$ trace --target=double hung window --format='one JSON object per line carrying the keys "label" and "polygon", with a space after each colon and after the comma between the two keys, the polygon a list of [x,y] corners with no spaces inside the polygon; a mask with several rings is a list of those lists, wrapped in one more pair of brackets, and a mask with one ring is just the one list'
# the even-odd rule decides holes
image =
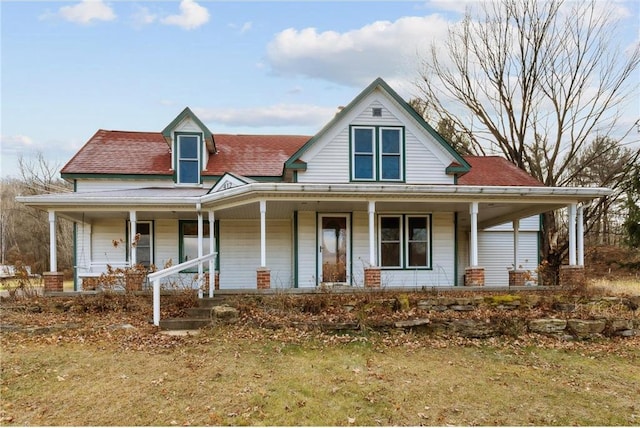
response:
{"label": "double hung window", "polygon": [[384,268],[413,269],[431,267],[430,228],[431,219],[429,215],[380,215],[378,219],[379,239],[379,256],[380,266]]}
{"label": "double hung window", "polygon": [[190,134],[177,134],[177,152],[178,156],[177,161],[177,165],[178,183],[183,184],[200,184],[200,172],[201,168],[200,153],[201,152],[200,135]]}
{"label": "double hung window", "polygon": [[404,138],[402,127],[380,127],[352,126],[351,131],[351,143],[352,161],[351,176],[353,181],[404,181],[403,160]]}
{"label": "double hung window", "polygon": [[127,247],[130,248],[134,242],[135,243],[136,251],[136,263],[148,268],[153,264],[153,221],[138,221],[136,224],[136,236],[131,239],[129,235],[129,222],[127,222]]}

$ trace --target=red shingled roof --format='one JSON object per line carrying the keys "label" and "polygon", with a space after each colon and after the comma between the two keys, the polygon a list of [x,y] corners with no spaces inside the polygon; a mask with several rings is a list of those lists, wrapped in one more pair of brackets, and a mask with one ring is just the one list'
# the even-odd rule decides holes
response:
{"label": "red shingled roof", "polygon": [[171,156],[168,146],[161,133],[98,130],[95,134],[61,170],[61,174],[170,174]]}
{"label": "red shingled roof", "polygon": [[205,175],[221,175],[228,171],[245,176],[278,176],[282,174],[285,162],[312,137],[306,136],[257,135],[238,135],[216,134],[214,136],[218,153],[210,157]]}
{"label": "red shingled roof", "polygon": [[539,187],[545,185],[506,159],[498,156],[465,156],[464,159],[471,165],[471,170],[467,173],[459,177],[457,183],[461,185],[502,186],[518,186]]}
{"label": "red shingled roof", "polygon": [[[134,132],[99,130],[62,169],[61,174],[130,174],[153,175],[172,174],[171,165],[171,154],[168,146],[161,133],[153,132]],[[226,171],[246,176],[278,176],[282,174],[285,161],[311,138],[307,136],[247,135],[220,135],[214,135],[218,154],[210,154],[207,169],[202,175],[223,175]]]}

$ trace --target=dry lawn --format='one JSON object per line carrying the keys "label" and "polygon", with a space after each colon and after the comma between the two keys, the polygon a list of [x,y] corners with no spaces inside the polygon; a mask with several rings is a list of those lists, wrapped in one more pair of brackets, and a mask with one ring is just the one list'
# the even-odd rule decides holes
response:
{"label": "dry lawn", "polygon": [[568,342],[542,337],[476,340],[429,338],[419,335],[396,333],[344,336],[286,330],[273,331],[239,326],[203,330],[197,337],[167,337],[139,324],[130,329],[115,329],[96,318],[96,326],[44,334],[2,333],[1,402],[0,418],[5,425],[425,425],[638,425],[640,421],[640,338],[605,340],[601,342]]}

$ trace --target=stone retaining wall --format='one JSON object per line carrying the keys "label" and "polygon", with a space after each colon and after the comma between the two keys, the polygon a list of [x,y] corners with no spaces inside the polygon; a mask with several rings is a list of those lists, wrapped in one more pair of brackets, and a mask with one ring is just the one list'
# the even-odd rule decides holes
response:
{"label": "stone retaining wall", "polygon": [[[588,339],[600,337],[625,337],[640,336],[640,296],[632,297],[562,298],[533,295],[495,295],[491,296],[453,297],[444,296],[418,300],[414,307],[421,316],[399,321],[368,322],[364,320],[359,322],[323,323],[320,327],[325,330],[358,330],[365,329],[380,330],[401,329],[437,335],[460,336],[470,338],[484,338],[504,335],[515,336],[530,333],[554,336],[565,339]],[[397,308],[401,306],[398,302],[399,296],[395,301],[386,303]],[[594,314],[590,319],[578,318],[590,313]]]}

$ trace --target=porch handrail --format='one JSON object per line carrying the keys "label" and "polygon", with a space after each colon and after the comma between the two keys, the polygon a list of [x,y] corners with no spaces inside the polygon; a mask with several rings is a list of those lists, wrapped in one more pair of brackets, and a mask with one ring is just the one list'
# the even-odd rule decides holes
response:
{"label": "porch handrail", "polygon": [[[168,276],[182,271],[188,268],[196,266],[200,266],[205,262],[209,261],[209,274],[214,273],[214,260],[218,252],[214,252],[161,270],[148,274],[147,276],[149,280],[153,285],[153,323],[155,326],[159,326],[160,318],[160,280]],[[210,276],[209,297],[213,297],[213,292],[214,284],[212,284],[213,279]],[[201,277],[197,279],[201,282]],[[200,268],[199,272],[203,270]]]}

